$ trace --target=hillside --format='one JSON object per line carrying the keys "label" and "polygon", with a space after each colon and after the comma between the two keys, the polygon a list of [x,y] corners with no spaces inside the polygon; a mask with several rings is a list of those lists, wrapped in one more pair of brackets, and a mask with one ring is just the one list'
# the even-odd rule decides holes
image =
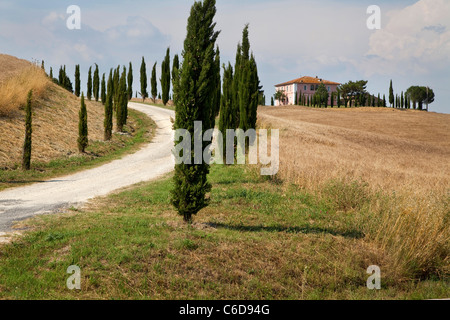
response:
{"label": "hillside", "polygon": [[[27,92],[33,88],[33,148],[32,161],[45,162],[60,157],[70,156],[77,153],[78,121],[78,113],[80,106],[79,99],[49,80],[43,71],[29,62],[6,55],[0,55],[0,168],[13,168],[21,162],[24,131],[24,115],[23,106],[25,102]],[[90,140],[101,140],[103,136],[103,107],[101,103],[87,101],[89,134]]]}

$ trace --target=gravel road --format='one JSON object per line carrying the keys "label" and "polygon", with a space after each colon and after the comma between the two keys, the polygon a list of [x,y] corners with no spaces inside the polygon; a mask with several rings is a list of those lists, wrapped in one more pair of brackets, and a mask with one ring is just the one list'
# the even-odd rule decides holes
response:
{"label": "gravel road", "polygon": [[99,167],[74,174],[22,187],[8,189],[0,193],[0,235],[12,231],[11,227],[16,222],[40,214],[54,213],[62,209],[75,205],[79,205],[94,197],[106,195],[115,190],[141,182],[155,179],[173,170],[175,162],[172,153],[174,135],[170,118],[176,116],[173,111],[137,103],[129,103],[129,107],[145,113],[157,123],[157,130],[152,142],[144,147],[140,151]]}

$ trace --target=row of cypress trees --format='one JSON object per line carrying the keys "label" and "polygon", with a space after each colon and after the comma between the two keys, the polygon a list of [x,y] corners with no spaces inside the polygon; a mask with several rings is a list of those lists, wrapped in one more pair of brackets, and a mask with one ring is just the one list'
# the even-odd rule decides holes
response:
{"label": "row of cypress trees", "polygon": [[223,65],[224,72],[223,76],[222,97],[220,107],[219,130],[224,134],[224,141],[226,141],[226,130],[239,128],[245,131],[256,128],[257,114],[258,105],[261,100],[261,88],[259,84],[258,70],[253,53],[250,54],[250,47],[248,25],[246,25],[243,31],[242,38],[242,43],[238,43],[234,71],[230,62],[227,66]]}

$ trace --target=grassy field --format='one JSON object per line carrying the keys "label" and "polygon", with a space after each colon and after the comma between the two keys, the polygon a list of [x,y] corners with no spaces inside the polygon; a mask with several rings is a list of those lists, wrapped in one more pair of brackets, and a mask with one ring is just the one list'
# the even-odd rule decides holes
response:
{"label": "grassy field", "polygon": [[[42,216],[23,222],[21,227],[30,227],[31,231],[0,248],[0,299],[415,299],[444,298],[450,296],[448,279],[434,274],[413,280],[401,278],[389,268],[389,253],[377,246],[366,233],[374,224],[370,222],[374,214],[366,206],[375,195],[360,185],[346,186],[366,196],[353,200],[360,206],[357,211],[350,213],[339,210],[341,202],[303,190],[296,185],[258,176],[256,168],[238,166],[213,166],[210,176],[213,187],[210,206],[199,213],[191,226],[184,224],[170,204],[168,193],[172,186],[170,177],[138,186],[93,202],[83,210],[73,210],[64,214]],[[373,291],[366,289],[367,268],[374,264],[380,266],[382,273],[382,289]],[[67,269],[72,264],[81,268],[81,290],[69,291],[66,286]]]}

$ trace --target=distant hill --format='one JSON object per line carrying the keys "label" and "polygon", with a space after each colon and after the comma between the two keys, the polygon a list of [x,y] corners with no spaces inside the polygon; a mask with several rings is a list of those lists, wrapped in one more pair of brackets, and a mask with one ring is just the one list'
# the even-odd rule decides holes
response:
{"label": "distant hill", "polygon": [[[0,168],[11,168],[21,162],[24,133],[24,113],[23,109],[28,91],[33,88],[33,146],[32,161],[47,161],[59,157],[77,153],[78,121],[78,113],[80,106],[80,99],[66,90],[55,84],[50,80],[42,69],[25,60],[20,59],[8,55],[0,54]],[[89,132],[89,139],[100,141],[103,137],[103,107],[101,103],[87,101]]]}

